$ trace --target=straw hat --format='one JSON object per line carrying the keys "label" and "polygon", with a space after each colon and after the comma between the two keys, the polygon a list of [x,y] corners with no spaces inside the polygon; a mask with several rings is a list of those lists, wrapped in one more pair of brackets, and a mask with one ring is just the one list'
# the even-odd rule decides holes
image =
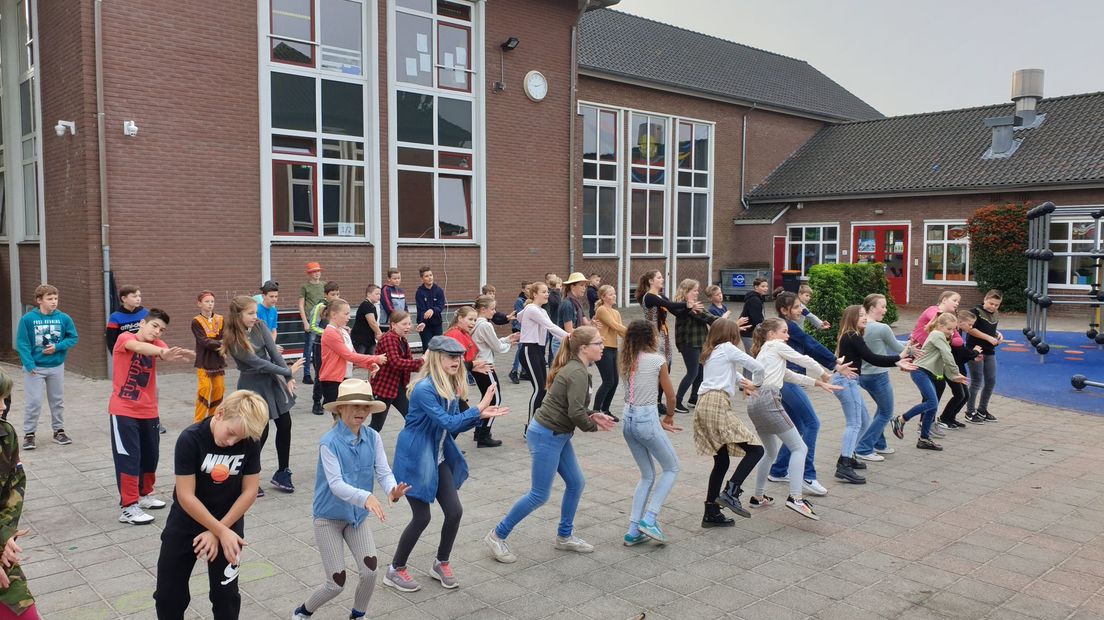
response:
{"label": "straw hat", "polygon": [[563,282],[563,286],[569,286],[575,283],[581,282],[585,282],[589,281],[583,273],[579,272],[574,272],[569,275],[568,279]]}
{"label": "straw hat", "polygon": [[384,411],[388,406],[374,396],[369,382],[361,379],[351,378],[343,381],[339,386],[337,400],[324,404],[324,408],[328,411],[334,412],[336,407],[340,405],[366,405],[370,407],[370,413],[378,413]]}

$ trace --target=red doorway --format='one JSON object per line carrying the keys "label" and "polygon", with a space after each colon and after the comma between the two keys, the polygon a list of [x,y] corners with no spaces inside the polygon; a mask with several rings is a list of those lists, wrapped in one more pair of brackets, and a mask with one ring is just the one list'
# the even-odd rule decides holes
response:
{"label": "red doorway", "polygon": [[782,286],[782,272],[785,268],[786,252],[786,236],[774,236],[773,241],[773,249],[772,272],[773,276],[771,289],[773,290]]}
{"label": "red doorway", "polygon": [[852,239],[853,243],[852,254],[854,263],[863,263],[880,262],[884,264],[890,292],[896,304],[908,304],[908,268],[909,226],[905,224],[897,225],[854,225]]}

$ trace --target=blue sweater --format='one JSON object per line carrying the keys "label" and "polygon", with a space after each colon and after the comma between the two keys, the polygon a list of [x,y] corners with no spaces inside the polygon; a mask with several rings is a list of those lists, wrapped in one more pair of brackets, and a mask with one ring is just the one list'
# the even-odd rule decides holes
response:
{"label": "blue sweater", "polygon": [[[423,285],[418,285],[416,292],[416,323],[425,323],[428,325],[438,325],[442,324],[446,301],[444,290],[435,283],[428,289]],[[433,315],[429,318],[425,320],[424,315],[427,310],[433,310]]]}
{"label": "blue sweater", "polygon": [[[50,368],[62,365],[65,361],[68,350],[77,344],[78,337],[74,322],[66,313],[56,310],[47,315],[35,308],[22,317],[18,330],[16,346],[24,370],[29,372],[39,367]],[[57,348],[53,354],[44,354],[43,349],[51,343]]]}
{"label": "blue sweater", "polygon": [[405,419],[405,425],[399,434],[396,443],[393,468],[395,478],[411,485],[407,495],[427,503],[433,503],[437,494],[438,482],[438,462],[440,458],[451,470],[455,487],[459,489],[468,476],[467,464],[453,438],[457,434],[474,428],[480,420],[478,407],[472,407],[460,412],[458,398],[446,401],[437,392],[431,379],[427,377],[417,383],[410,394],[408,412]]}
{"label": "blue sweater", "polygon": [[[795,321],[786,320],[789,332],[789,339],[787,344],[799,354],[807,355],[811,357],[823,366],[831,370],[835,369],[837,359],[834,353],[826,348],[811,336],[805,333]],[[804,375],[806,369],[791,363],[786,363],[789,369]]]}

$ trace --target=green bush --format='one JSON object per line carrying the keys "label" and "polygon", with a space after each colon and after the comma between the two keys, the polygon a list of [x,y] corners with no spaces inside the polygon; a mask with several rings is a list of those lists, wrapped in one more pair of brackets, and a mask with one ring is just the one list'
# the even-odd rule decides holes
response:
{"label": "green bush", "polygon": [[970,261],[979,290],[983,293],[991,289],[1001,290],[1004,294],[1002,310],[1023,311],[1027,302],[1022,292],[1026,286],[1027,260],[1024,253],[1027,248],[1028,225],[1026,214],[1031,205],[1019,204],[988,205],[978,210],[967,219],[967,228],[970,241]]}
{"label": "green bush", "polygon": [[828,321],[831,325],[830,330],[814,330],[810,332],[816,339],[830,349],[835,350],[839,322],[846,307],[855,304],[861,304],[866,296],[873,293],[879,293],[887,297],[887,312],[883,321],[888,324],[896,322],[898,318],[897,308],[889,291],[889,286],[882,263],[842,264],[823,264],[812,267],[809,272],[809,285],[814,291],[809,310],[823,320]]}

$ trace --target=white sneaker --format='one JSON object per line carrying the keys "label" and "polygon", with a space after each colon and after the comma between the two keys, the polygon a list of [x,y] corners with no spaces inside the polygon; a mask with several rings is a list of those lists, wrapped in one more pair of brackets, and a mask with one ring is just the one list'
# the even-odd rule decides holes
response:
{"label": "white sneaker", "polygon": [[875,448],[875,453],[882,455],[895,454],[895,448],[889,446],[881,449]]}
{"label": "white sneaker", "polygon": [[803,488],[804,493],[816,496],[824,496],[828,493],[827,489],[820,484],[817,480],[809,480],[807,479],[803,481],[802,489]]}
{"label": "white sneaker", "polygon": [[768,475],[768,480],[772,482],[788,482],[789,480],[788,476],[780,476]]}
{"label": "white sneaker", "polygon": [[140,497],[138,504],[139,507],[144,510],[155,509],[153,510],[162,509],[167,505],[166,502],[150,495]]}
{"label": "white sneaker", "polygon": [[867,454],[856,454],[856,457],[860,459],[865,461],[876,462],[881,462],[885,460],[885,458],[875,452]]}
{"label": "white sneaker", "polygon": [[942,430],[947,430],[951,427],[945,423],[941,421],[937,423],[937,427]]}
{"label": "white sneaker", "polygon": [[516,555],[511,552],[505,540],[500,539],[492,529],[484,538],[484,541],[490,549],[495,560],[502,563],[514,563],[517,559]]}
{"label": "white sneaker", "polygon": [[582,539],[573,535],[568,537],[563,537],[557,536],[555,546],[556,549],[571,551],[579,553],[590,553],[594,551],[594,547]]}
{"label": "white sneaker", "polygon": [[118,521],[135,525],[149,524],[154,521],[154,517],[145,513],[140,506],[136,503],[123,508]]}

